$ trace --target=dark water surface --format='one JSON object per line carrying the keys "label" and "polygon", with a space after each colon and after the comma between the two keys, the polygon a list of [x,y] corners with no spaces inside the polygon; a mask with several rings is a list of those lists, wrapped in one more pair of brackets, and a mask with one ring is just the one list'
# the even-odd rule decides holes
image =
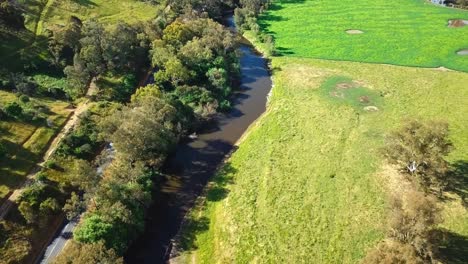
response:
{"label": "dark water surface", "polygon": [[[179,229],[184,216],[193,205],[196,199],[227,154],[232,150],[235,143],[245,131],[266,109],[267,96],[271,88],[272,84],[268,68],[267,61],[263,58],[248,44],[242,44],[240,48],[242,54],[240,59],[241,71],[241,90],[236,93],[233,103],[233,109],[227,114],[219,114],[215,119],[214,123],[198,133],[198,138],[192,141],[179,144],[174,155],[169,157],[164,172],[167,176],[167,180],[162,183],[161,191],[154,196],[154,203],[149,210],[144,234],[130,247],[125,257],[126,263],[165,263],[170,252],[171,240],[175,236]],[[227,22],[231,27],[232,19]]]}

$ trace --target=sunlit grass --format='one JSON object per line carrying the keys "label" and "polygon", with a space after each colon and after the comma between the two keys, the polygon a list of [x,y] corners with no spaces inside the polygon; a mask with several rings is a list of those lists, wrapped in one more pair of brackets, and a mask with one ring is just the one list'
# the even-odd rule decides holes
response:
{"label": "sunlit grass", "polygon": [[[437,67],[442,66],[457,70],[468,71],[468,56],[462,56],[455,54],[458,50],[468,48],[468,26],[457,28],[448,28],[448,20],[455,19],[468,19],[468,11],[457,10],[433,5],[424,0],[342,0],[333,2],[312,0],[275,0],[273,5],[260,19],[260,24],[266,32],[270,32],[275,38],[279,54],[292,56],[391,64],[427,67]],[[364,34],[351,35],[346,33],[348,29],[363,30]]]}
{"label": "sunlit grass", "polygon": [[[58,100],[54,100],[46,98],[30,98],[33,103],[46,106],[49,110],[47,117],[51,122],[51,127],[41,123],[27,122],[21,120],[7,119],[0,120],[0,138],[4,140],[7,151],[7,157],[0,159],[0,198],[2,198],[11,190],[17,187],[24,179],[35,163],[39,161],[48,144],[52,138],[59,130],[66,120],[70,112],[67,108],[68,103]],[[16,95],[12,93],[0,90],[0,105],[4,105],[9,102],[18,101]]]}
{"label": "sunlit grass", "polygon": [[[450,123],[450,134],[456,148],[450,157],[451,162],[468,159],[468,124],[467,91],[468,74],[416,68],[283,57],[273,59],[274,77],[275,86],[267,114],[259,120],[227,163],[228,172],[224,171],[217,175],[213,184],[216,191],[222,190],[226,194],[218,199],[210,199],[209,192],[204,207],[200,207],[191,214],[192,223],[185,228],[183,247],[187,250],[179,262],[215,263],[358,263],[368,249],[384,237],[385,210],[387,198],[386,189],[381,177],[383,160],[379,150],[387,133],[399,127],[406,118],[431,119],[443,119]],[[364,87],[366,92],[379,97],[379,112],[362,111],[363,105],[339,101],[328,93],[343,82],[358,82],[357,90]],[[445,227],[458,234],[468,236],[468,213],[457,199],[445,203],[447,209]]]}

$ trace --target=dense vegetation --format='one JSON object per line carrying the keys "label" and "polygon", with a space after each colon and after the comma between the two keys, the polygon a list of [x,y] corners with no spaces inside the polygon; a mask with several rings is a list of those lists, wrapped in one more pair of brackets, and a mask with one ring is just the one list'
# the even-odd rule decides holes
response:
{"label": "dense vegetation", "polygon": [[[150,20],[127,20],[133,23],[113,22],[99,16],[108,13],[110,5],[99,2],[98,15],[88,15],[87,8],[80,7],[75,17],[66,12],[52,17],[48,15],[57,12],[58,5],[77,5],[67,1],[50,2],[38,6],[40,16],[36,21],[31,7],[18,9],[25,13],[24,25],[15,32],[13,26],[2,24],[13,46],[14,36],[20,36],[33,26],[37,39],[29,39],[41,52],[28,54],[33,60],[1,69],[2,88],[8,96],[2,103],[2,123],[11,120],[19,124],[30,122],[53,124],[49,114],[36,113],[38,98],[59,99],[67,100],[83,111],[74,129],[64,137],[56,151],[35,176],[32,184],[25,189],[17,201],[18,205],[0,224],[2,231],[0,250],[3,260],[9,262],[29,262],[45,239],[55,230],[62,208],[69,220],[85,212],[68,255],[84,261],[99,261],[103,258],[118,260],[128,245],[143,229],[145,211],[151,202],[153,183],[166,156],[185,133],[191,131],[218,111],[229,110],[229,99],[238,72],[235,37],[208,16],[219,18],[225,3],[216,1],[203,3],[174,1],[153,6],[147,3],[149,10],[145,10],[141,3],[128,2],[140,6],[138,12],[155,10]],[[95,170],[99,162],[98,152],[111,143],[116,154],[104,172]],[[154,68],[154,84],[135,90],[144,70]],[[3,143],[0,149],[3,157],[15,157]],[[40,149],[25,172],[29,171],[45,149]],[[50,70],[43,72],[42,63],[47,63]],[[55,134],[49,133],[47,141]],[[18,74],[20,68],[26,69]]]}
{"label": "dense vegetation", "polygon": [[[410,149],[417,150],[411,142],[426,142],[420,145],[425,155],[416,155],[418,163],[429,165],[418,166],[418,170],[426,170],[442,158],[450,163],[450,170],[463,170],[467,159],[467,125],[464,120],[467,91],[464,87],[468,74],[415,68],[281,57],[272,59],[275,85],[267,113],[251,130],[222,170],[214,179],[202,205],[192,213],[182,237],[182,248],[186,250],[179,261],[192,263],[231,262],[278,262],[299,263],[314,259],[318,263],[358,263],[370,252],[367,263],[395,263],[399,252],[407,262],[410,256],[421,260],[421,255],[426,256],[425,263],[432,253],[444,262],[466,259],[466,238],[468,234],[468,215],[463,200],[467,191],[463,173],[456,173],[444,180],[447,184],[440,199],[430,195],[438,193],[437,178],[429,178],[430,191],[425,193],[425,187],[405,187],[414,185],[408,179],[420,179],[420,171],[413,174],[400,162],[397,168],[389,165],[383,147],[403,142]],[[441,233],[434,245],[430,240],[434,229]],[[443,149],[451,142],[454,147],[447,158]],[[389,244],[383,243],[374,253],[373,248],[386,236]],[[418,137],[412,141],[398,140],[402,134],[404,139],[411,139],[412,129]],[[443,123],[430,123],[434,120],[443,119],[448,123],[449,133]],[[404,160],[406,153],[400,151],[397,160]],[[408,116],[419,120],[414,124],[406,120]],[[411,160],[406,160],[405,165],[411,164]]]}

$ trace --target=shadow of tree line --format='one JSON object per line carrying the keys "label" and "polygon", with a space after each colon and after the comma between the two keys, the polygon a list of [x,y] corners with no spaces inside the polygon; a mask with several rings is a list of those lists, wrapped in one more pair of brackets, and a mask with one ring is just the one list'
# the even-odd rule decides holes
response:
{"label": "shadow of tree line", "polygon": [[[445,229],[437,230],[440,232],[442,241],[439,250],[439,259],[446,263],[460,264],[464,263],[468,263],[468,236],[464,236]],[[448,172],[446,193],[452,193],[460,197],[462,205],[466,208],[468,208],[468,161],[460,160],[455,162],[451,165],[452,169]],[[449,201],[454,199],[446,194],[442,198],[443,201]]]}
{"label": "shadow of tree line", "polygon": [[204,199],[196,207],[193,213],[186,220],[182,228],[178,243],[178,251],[189,251],[197,249],[196,240],[198,235],[208,231],[211,220],[198,210],[205,210],[206,203],[211,202],[217,202],[226,198],[229,193],[228,186],[234,183],[233,178],[234,174],[238,171],[230,163],[226,163],[215,176],[212,181],[208,184],[205,195],[203,195]]}

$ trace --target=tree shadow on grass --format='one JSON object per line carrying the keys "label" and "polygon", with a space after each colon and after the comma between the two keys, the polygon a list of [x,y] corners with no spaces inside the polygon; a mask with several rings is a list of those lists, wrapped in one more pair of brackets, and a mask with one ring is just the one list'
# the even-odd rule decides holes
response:
{"label": "tree shadow on grass", "polygon": [[468,161],[459,160],[452,164],[452,169],[450,173],[449,172],[447,191],[452,192],[458,195],[461,199],[464,206],[468,208]]}
{"label": "tree shadow on grass", "polygon": [[198,235],[208,230],[209,226],[209,220],[206,216],[202,216],[198,218],[193,218],[188,219],[184,226],[183,230],[183,234],[180,238],[179,243],[179,251],[189,251],[197,249],[196,243],[196,239]]}
{"label": "tree shadow on grass", "polygon": [[290,48],[278,47],[276,47],[275,50],[277,54],[276,55],[276,56],[280,56],[291,55],[295,54]]}
{"label": "tree shadow on grass", "polygon": [[228,185],[233,184],[233,176],[237,171],[230,163],[226,163],[220,170],[214,178],[212,182],[210,183],[209,188],[207,192],[206,197],[208,201],[214,201],[212,202],[220,201],[227,197],[229,191],[227,188]]}
{"label": "tree shadow on grass", "polygon": [[[199,204],[186,220],[182,228],[182,232],[180,232],[177,239],[178,243],[176,251],[180,252],[185,251],[189,251],[197,249],[196,240],[199,235],[209,230],[210,219],[203,215],[202,215],[206,209],[206,204]],[[226,198],[229,192],[227,186],[233,183],[233,174],[238,171],[230,163],[226,163],[219,171],[214,178],[208,185],[206,195],[206,201],[213,202],[217,202]]]}
{"label": "tree shadow on grass", "polygon": [[74,0],[75,3],[88,7],[91,6],[98,6],[97,4],[90,0]]}
{"label": "tree shadow on grass", "polygon": [[446,230],[442,230],[443,241],[442,246],[439,247],[439,258],[445,263],[453,264],[457,264],[468,263],[468,237]]}

